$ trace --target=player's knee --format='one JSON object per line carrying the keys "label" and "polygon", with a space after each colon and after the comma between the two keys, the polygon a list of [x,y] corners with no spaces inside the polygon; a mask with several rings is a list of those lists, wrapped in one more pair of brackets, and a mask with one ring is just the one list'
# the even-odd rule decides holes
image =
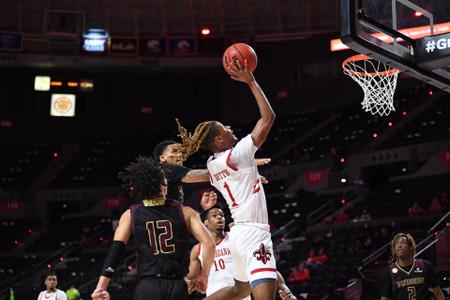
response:
{"label": "player's knee", "polygon": [[258,279],[251,282],[252,294],[255,300],[273,300],[275,299],[276,289],[276,279],[272,278],[265,278],[261,279]]}
{"label": "player's knee", "polygon": [[234,285],[235,296],[240,298],[244,298],[248,297],[251,293],[251,288],[249,283],[248,282],[244,282],[236,281],[235,279],[235,287]]}

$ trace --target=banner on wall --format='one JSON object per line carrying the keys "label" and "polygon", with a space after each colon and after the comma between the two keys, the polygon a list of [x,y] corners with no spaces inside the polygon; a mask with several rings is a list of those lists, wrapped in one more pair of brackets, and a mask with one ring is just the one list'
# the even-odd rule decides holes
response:
{"label": "banner on wall", "polygon": [[140,53],[143,55],[162,55],[166,54],[167,50],[167,43],[166,39],[162,38],[145,38],[140,40]]}
{"label": "banner on wall", "polygon": [[7,51],[21,51],[22,49],[22,34],[20,33],[6,32],[0,32],[0,50]]}
{"label": "banner on wall", "polygon": [[307,183],[311,185],[318,185],[324,182],[328,175],[326,170],[318,170],[320,171],[316,171],[306,172],[304,173],[304,177]]}
{"label": "banner on wall", "polygon": [[114,55],[138,55],[139,49],[138,45],[138,41],[136,38],[116,37],[111,37],[110,40],[109,50],[109,54]]}
{"label": "banner on wall", "polygon": [[176,55],[191,55],[195,54],[196,48],[195,38],[172,38],[168,40],[169,46],[168,50],[169,54]]}

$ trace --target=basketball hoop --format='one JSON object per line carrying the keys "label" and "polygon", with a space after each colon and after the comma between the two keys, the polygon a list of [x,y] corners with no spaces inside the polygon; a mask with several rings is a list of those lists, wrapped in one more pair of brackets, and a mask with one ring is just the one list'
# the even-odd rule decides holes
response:
{"label": "basketball hoop", "polygon": [[400,70],[391,67],[386,64],[375,60],[363,54],[360,54],[347,58],[342,64],[344,74],[349,76],[360,85],[364,93],[364,98],[361,103],[364,111],[369,112],[373,115],[377,114],[381,116],[385,116],[389,115],[391,111],[395,111],[393,99],[397,83],[397,80]]}

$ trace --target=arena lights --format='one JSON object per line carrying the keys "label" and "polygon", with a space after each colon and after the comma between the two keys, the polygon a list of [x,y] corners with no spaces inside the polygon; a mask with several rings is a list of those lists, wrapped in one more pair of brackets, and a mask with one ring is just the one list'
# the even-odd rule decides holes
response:
{"label": "arena lights", "polygon": [[428,92],[429,96],[432,96],[433,95],[433,91],[431,90]]}
{"label": "arena lights", "polygon": [[343,157],[340,158],[340,163],[343,164],[346,162],[346,159]]}
{"label": "arena lights", "polygon": [[51,77],[49,76],[35,76],[34,85],[34,90],[37,91],[49,91],[50,89]]}
{"label": "arena lights", "polygon": [[388,127],[392,127],[393,125],[393,124],[390,120],[388,123]]}
{"label": "arena lights", "polygon": [[403,111],[402,114],[403,116],[407,116],[407,112],[405,111]]}
{"label": "arena lights", "polygon": [[203,27],[201,30],[201,34],[205,36],[209,35],[211,32],[210,28],[206,27]]}
{"label": "arena lights", "polygon": [[59,155],[58,152],[54,152],[53,155],[54,158],[58,158]]}
{"label": "arena lights", "polygon": [[418,11],[415,11],[414,14],[415,17],[419,17],[422,16],[422,13]]}
{"label": "arena lights", "polygon": [[376,139],[379,137],[378,133],[373,133],[372,136],[375,140]]}
{"label": "arena lights", "polygon": [[106,51],[108,46],[109,40],[109,34],[106,30],[102,29],[87,29],[84,33],[83,35],[82,50],[86,52],[101,53],[107,52]]}
{"label": "arena lights", "polygon": [[346,183],[347,182],[346,178],[341,178],[340,182],[341,180],[341,183]]}
{"label": "arena lights", "polygon": [[[430,26],[426,24],[425,26],[421,26],[402,29],[399,30],[401,33],[413,39],[419,39],[430,35]],[[331,52],[338,51],[351,49],[344,44],[340,39],[334,39],[330,41],[330,48]],[[434,24],[434,34],[441,34],[445,33],[450,32],[450,22],[446,22],[444,23]],[[388,35],[383,33],[373,33],[372,36],[379,39],[384,42],[391,43],[393,42],[393,38]]]}

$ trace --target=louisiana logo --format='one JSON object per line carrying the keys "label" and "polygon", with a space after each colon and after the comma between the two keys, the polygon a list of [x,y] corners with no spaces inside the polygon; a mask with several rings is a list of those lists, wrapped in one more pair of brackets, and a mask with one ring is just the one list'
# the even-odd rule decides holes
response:
{"label": "louisiana logo", "polygon": [[61,97],[57,99],[56,100],[54,103],[55,110],[60,113],[63,114],[67,113],[72,108],[72,104],[71,100],[65,97]]}
{"label": "louisiana logo", "polygon": [[259,261],[260,261],[264,264],[266,264],[271,258],[272,254],[267,250],[266,249],[263,243],[262,242],[258,250],[256,250],[253,252],[253,256]]}

